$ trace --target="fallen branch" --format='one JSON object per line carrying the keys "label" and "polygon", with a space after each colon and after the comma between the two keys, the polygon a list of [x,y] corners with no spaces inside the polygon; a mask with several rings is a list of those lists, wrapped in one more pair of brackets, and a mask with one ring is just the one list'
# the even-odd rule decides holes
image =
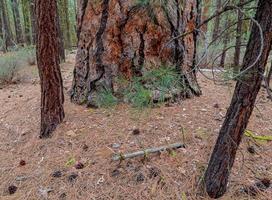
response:
{"label": "fallen branch", "polygon": [[173,144],[165,146],[154,148],[152,148],[144,150],[131,153],[125,154],[120,153],[120,154],[113,156],[112,160],[115,161],[123,160],[140,156],[142,156],[146,157],[147,155],[148,154],[155,153],[163,151],[177,149],[181,148],[185,148],[185,145],[180,143],[177,143]]}
{"label": "fallen branch", "polygon": [[262,136],[255,135],[252,131],[248,130],[246,130],[245,133],[246,136],[249,137],[254,138],[252,139],[267,141],[272,141],[272,136],[269,135],[267,136],[264,135]]}

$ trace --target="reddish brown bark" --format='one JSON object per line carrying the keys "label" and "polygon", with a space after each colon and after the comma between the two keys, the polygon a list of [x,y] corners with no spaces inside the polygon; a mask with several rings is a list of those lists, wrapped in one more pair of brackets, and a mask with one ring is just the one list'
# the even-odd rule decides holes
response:
{"label": "reddish brown bark", "polygon": [[121,75],[129,79],[134,76],[140,76],[143,70],[156,66],[165,65],[176,66],[182,74],[181,78],[186,84],[189,95],[200,95],[200,90],[196,78],[194,69],[194,61],[196,50],[196,34],[187,35],[184,39],[177,39],[170,44],[166,45],[172,38],[186,31],[194,30],[197,19],[197,0],[192,0],[184,1],[184,11],[181,10],[181,0],[162,1],[162,4],[156,3],[151,3],[142,5],[133,0],[124,1],[112,0],[105,0],[96,2],[85,0],[79,0],[78,3],[77,27],[79,39],[71,98],[73,102],[80,104],[91,100],[96,92],[96,88],[102,84],[108,88],[113,90],[115,85],[114,77]]}
{"label": "reddish brown bark", "polygon": [[[261,49],[261,44],[259,30],[256,24],[253,27],[243,62],[242,71],[247,70],[244,74],[239,77],[230,106],[227,112],[225,120],[221,129],[213,152],[204,178],[207,192],[211,198],[220,198],[226,191],[227,185],[230,173],[235,159],[236,153],[254,107],[257,95],[260,89],[269,53],[271,49],[272,39],[272,0],[260,0],[255,18],[260,24],[262,28],[264,36],[264,42],[263,40],[264,47],[260,58],[255,65],[254,62],[257,58]],[[248,67],[254,64],[252,68]]]}
{"label": "reddish brown bark", "polygon": [[36,3],[37,25],[37,61],[41,83],[41,125],[40,138],[49,137],[56,128],[58,124],[62,122],[64,117],[64,111],[63,106],[64,100],[62,80],[59,63],[59,48],[57,27],[56,20],[56,0],[37,0]]}

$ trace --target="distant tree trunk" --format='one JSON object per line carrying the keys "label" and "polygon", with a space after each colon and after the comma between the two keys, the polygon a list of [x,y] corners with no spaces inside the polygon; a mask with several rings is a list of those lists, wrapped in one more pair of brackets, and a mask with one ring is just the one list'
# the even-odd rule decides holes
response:
{"label": "distant tree trunk", "polygon": [[63,33],[61,29],[60,21],[60,17],[58,11],[60,9],[56,9],[58,10],[55,12],[57,12],[56,23],[58,35],[59,51],[59,56],[60,62],[65,62],[65,51],[64,42]]}
{"label": "distant tree trunk", "polygon": [[25,40],[28,46],[29,45],[31,44],[31,31],[30,14],[30,4],[29,0],[22,0],[22,6],[24,22],[24,28],[25,36]]}
{"label": "distant tree trunk", "polygon": [[9,22],[7,10],[6,1],[4,0],[0,0],[0,12],[2,28],[3,42],[3,50],[6,51],[7,51],[8,47],[13,45],[12,38],[12,34]]}
{"label": "distant tree trunk", "polygon": [[59,63],[59,50],[58,35],[56,23],[57,15],[57,5],[56,0],[36,0],[37,22],[37,61],[41,83],[41,124],[40,137],[43,138],[49,137],[59,124],[63,121],[64,117],[64,112],[63,105],[64,101],[63,86],[60,68]]}
{"label": "distant tree trunk", "polygon": [[271,64],[267,77],[267,83],[269,88],[270,88],[270,84],[272,76],[272,62],[271,60]]}
{"label": "distant tree trunk", "polygon": [[[202,21],[206,20],[208,18],[209,14],[209,8],[211,0],[204,0],[201,2],[203,2],[202,17]],[[202,26],[201,29],[204,33],[206,33],[208,28],[208,25],[206,24]]]}
{"label": "distant tree trunk", "polygon": [[[227,30],[225,36],[224,34],[223,44],[224,42],[223,49],[220,62],[220,67],[225,68],[225,63],[227,52],[227,48],[229,40],[229,36],[230,36],[229,30]],[[230,23],[229,22],[229,18],[230,17],[226,16],[225,25],[225,27],[229,27]]]}
{"label": "distant tree trunk", "polygon": [[[2,26],[3,28],[2,23],[2,13],[1,15],[2,11],[2,9],[0,6],[0,38],[4,39],[3,38],[3,37]],[[1,7],[1,2],[0,5]],[[3,39],[3,41],[4,41],[4,40]]]}
{"label": "distant tree trunk", "polygon": [[[238,21],[236,31],[236,42],[235,46],[234,60],[233,64],[234,70],[236,73],[239,73],[240,67],[240,57],[242,34],[243,18],[243,14],[239,9],[238,11]],[[239,4],[242,4],[246,1],[244,0],[240,0]],[[242,9],[242,7],[239,8]]]}
{"label": "distant tree trunk", "polygon": [[[202,94],[196,79],[195,59],[197,34],[191,34],[182,39],[177,39],[168,44],[172,38],[184,32],[194,30],[199,19],[198,0],[186,0],[188,1],[175,0],[163,1],[163,5],[153,5],[153,3],[138,3],[133,0],[122,1],[116,0],[105,0],[97,2],[82,0],[78,0],[77,27],[77,34],[79,38],[71,96],[72,101],[79,104],[86,103],[93,107],[93,97],[100,92],[98,88],[102,86],[114,92],[114,87],[116,84],[114,77],[119,75],[125,77],[129,80],[134,76],[140,76],[144,70],[160,66],[175,66],[181,75],[180,79],[187,91],[183,91],[186,96],[198,95]],[[183,10],[180,9],[183,1]]]}
{"label": "distant tree trunk", "polygon": [[[220,31],[220,17],[222,16],[218,15],[219,16],[215,17],[215,19],[213,31],[212,40],[215,40],[217,38]],[[222,6],[222,0],[216,0],[216,11],[219,11]]]}
{"label": "distant tree trunk", "polygon": [[64,47],[66,48],[70,48],[71,46],[71,34],[70,30],[69,15],[69,7],[68,0],[60,0],[58,1],[59,9],[58,8],[60,15],[59,14],[60,21],[60,25],[64,41]]}
{"label": "distant tree trunk", "polygon": [[260,40],[260,35],[259,30],[256,24],[254,24],[252,30],[246,51],[242,67],[242,71],[247,70],[244,74],[241,75],[237,83],[231,103],[226,115],[225,120],[221,129],[205,175],[204,181],[205,181],[207,193],[213,198],[220,198],[226,191],[228,181],[232,166],[233,166],[236,154],[238,148],[252,112],[253,110],[257,95],[260,89],[263,78],[262,74],[264,73],[272,42],[272,0],[259,0],[257,11],[255,18],[259,23],[262,28],[264,37],[264,42],[263,40],[264,48],[261,57],[252,68],[250,68],[258,57],[262,42]]}
{"label": "distant tree trunk", "polygon": [[36,44],[36,34],[37,36],[36,31],[36,16],[35,12],[36,14],[35,9],[35,0],[30,0],[30,11],[31,23],[32,39],[32,44],[36,45],[34,44]]}
{"label": "distant tree trunk", "polygon": [[14,23],[15,27],[16,39],[17,44],[21,44],[21,46],[24,42],[22,27],[20,17],[19,11],[19,7],[18,0],[11,0],[13,13]]}

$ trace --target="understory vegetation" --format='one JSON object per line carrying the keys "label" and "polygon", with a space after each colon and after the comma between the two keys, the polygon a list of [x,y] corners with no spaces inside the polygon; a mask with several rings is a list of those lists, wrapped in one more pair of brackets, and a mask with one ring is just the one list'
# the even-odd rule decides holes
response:
{"label": "understory vegetation", "polygon": [[118,102],[123,102],[128,103],[137,108],[151,107],[155,104],[160,103],[167,101],[175,101],[181,97],[181,95],[185,89],[181,81],[181,77],[179,72],[173,67],[163,66],[145,72],[139,77],[133,77],[132,80],[128,80],[122,77],[117,77],[118,90],[114,93],[110,90],[104,88],[96,95],[95,101],[97,106],[106,108],[114,106],[118,104]]}
{"label": "understory vegetation", "polygon": [[0,83],[5,84],[13,83],[19,81],[19,77],[16,76],[19,74],[17,74],[19,70],[23,68],[24,66],[28,66],[35,65],[36,63],[36,57],[35,48],[31,47],[26,47],[28,48],[22,48],[18,50],[10,52],[9,53],[9,54],[4,56],[0,56]]}

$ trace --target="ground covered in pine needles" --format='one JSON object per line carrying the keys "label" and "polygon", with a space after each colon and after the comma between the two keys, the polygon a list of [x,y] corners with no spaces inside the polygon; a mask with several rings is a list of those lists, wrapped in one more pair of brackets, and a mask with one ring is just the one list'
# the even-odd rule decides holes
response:
{"label": "ground covered in pine needles", "polygon": [[[199,78],[203,93],[201,97],[183,101],[179,103],[162,105],[151,109],[138,110],[122,104],[110,109],[89,109],[69,103],[68,91],[72,81],[73,59],[71,55],[67,63],[62,65],[66,97],[65,108],[66,116],[65,121],[56,131],[51,139],[43,140],[38,138],[39,131],[40,89],[36,70],[32,69],[24,73],[34,75],[19,84],[1,87],[0,92],[0,193],[0,199],[32,200],[37,199],[83,199],[127,199],[131,200],[158,199],[210,199],[203,193],[202,184],[202,178],[211,152],[222,123],[232,95],[234,84],[216,84],[200,75]],[[272,199],[272,187],[264,188],[259,182],[272,180],[272,151],[271,142],[255,140],[249,137],[245,136],[239,150],[231,175],[227,194],[221,199]],[[256,135],[272,135],[272,103],[268,100],[266,92],[263,88],[259,95],[248,129]],[[138,158],[117,162],[111,161],[112,154],[122,152],[131,152],[151,147],[157,147],[178,142],[184,143],[187,148],[153,155],[147,155],[146,159]]]}

